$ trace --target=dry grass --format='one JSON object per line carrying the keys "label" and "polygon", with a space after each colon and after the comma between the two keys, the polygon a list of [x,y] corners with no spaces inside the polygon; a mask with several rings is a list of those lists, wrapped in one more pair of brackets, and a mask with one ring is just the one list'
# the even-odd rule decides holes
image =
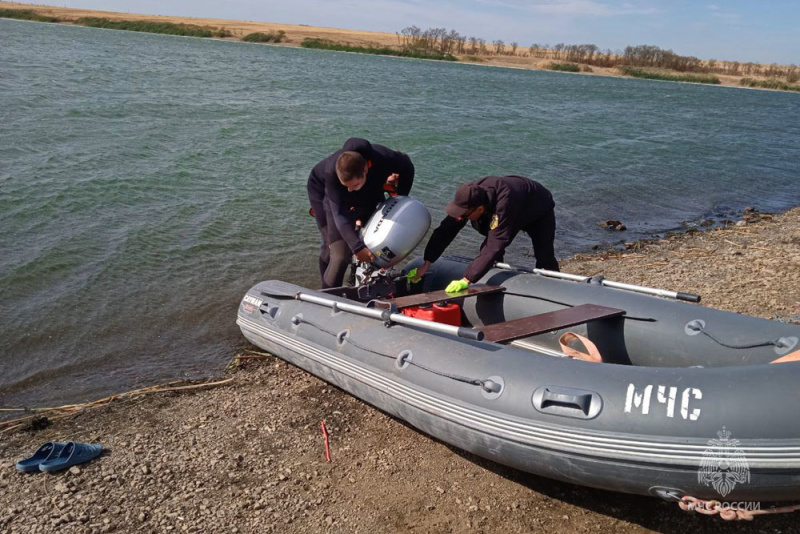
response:
{"label": "dry grass", "polygon": [[186,384],[180,381],[143,388],[109,396],[88,403],[66,405],[55,407],[31,408],[2,408],[0,412],[21,412],[27,415],[6,421],[0,421],[0,434],[7,433],[28,426],[34,425],[45,417],[48,421],[60,419],[74,415],[85,410],[105,405],[121,399],[135,397],[148,394],[211,388],[227,384],[234,379],[229,378],[224,380],[194,384]]}

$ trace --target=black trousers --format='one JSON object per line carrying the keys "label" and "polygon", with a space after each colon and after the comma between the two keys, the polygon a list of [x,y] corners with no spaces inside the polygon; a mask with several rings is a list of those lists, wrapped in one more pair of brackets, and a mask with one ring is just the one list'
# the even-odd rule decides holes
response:
{"label": "black trousers", "polygon": [[535,268],[555,271],[559,271],[559,265],[556,259],[554,249],[554,244],[556,224],[554,211],[551,211],[546,215],[522,230],[530,236],[536,261]]}
{"label": "black trousers", "polygon": [[324,207],[322,202],[312,201],[311,205],[317,226],[321,236],[319,263],[319,268],[322,286],[324,289],[324,277],[329,261],[330,256],[327,239],[327,220]]}
{"label": "black trousers", "polygon": [[325,289],[342,286],[347,269],[352,262],[353,253],[337,228],[331,213],[326,212],[326,225],[320,228],[322,239],[319,264],[321,275],[321,288]]}
{"label": "black trousers", "polygon": [[[554,244],[556,224],[554,211],[551,211],[521,230],[530,237],[532,243],[534,255],[536,260],[535,268],[549,270],[558,272],[560,270],[558,262],[555,257]],[[504,256],[504,251],[494,260],[502,263]],[[485,238],[479,250],[483,250],[489,239]]]}

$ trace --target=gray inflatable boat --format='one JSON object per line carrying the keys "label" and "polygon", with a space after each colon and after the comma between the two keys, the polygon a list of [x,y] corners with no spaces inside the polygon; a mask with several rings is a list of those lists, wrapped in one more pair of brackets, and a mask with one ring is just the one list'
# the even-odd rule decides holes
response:
{"label": "gray inflatable boat", "polygon": [[[449,281],[460,277],[467,262],[444,258],[430,268],[420,293],[366,301],[356,288],[320,292],[277,281],[262,282],[251,289],[240,305],[237,321],[247,340],[445,442],[478,455],[527,472],[587,486],[678,499],[684,496],[733,500],[784,500],[800,498],[800,363],[781,361],[799,349],[800,327],[589,283],[574,282],[516,270],[495,268],[478,284],[453,299],[441,291]],[[460,306],[462,326],[448,326],[403,315],[405,307],[421,308],[444,299]],[[559,341],[567,332],[586,337],[598,348],[602,364],[566,357]]]}
{"label": "gray inflatable boat", "polygon": [[[280,281],[265,281],[250,289],[239,306],[237,322],[248,341],[449,444],[504,465],[535,474],[587,486],[677,500],[693,498],[729,501],[780,501],[800,498],[800,326],[701,307],[679,300],[699,300],[689,295],[655,291],[663,297],[639,293],[640,288],[576,276],[531,271],[500,264],[467,290],[451,296],[442,291],[450,281],[461,277],[468,260],[450,257],[434,263],[421,283],[409,285],[402,273],[385,270],[359,273],[357,287],[315,291]],[[415,246],[400,252],[367,244],[401,259]],[[403,212],[399,204],[383,212]]]}

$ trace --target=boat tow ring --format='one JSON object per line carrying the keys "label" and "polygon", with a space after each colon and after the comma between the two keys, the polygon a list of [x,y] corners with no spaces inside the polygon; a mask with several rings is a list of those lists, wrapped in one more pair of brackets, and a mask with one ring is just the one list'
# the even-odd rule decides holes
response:
{"label": "boat tow ring", "polygon": [[684,330],[685,334],[689,336],[694,336],[700,334],[706,325],[704,320],[696,319],[689,322],[685,325]]}
{"label": "boat tow ring", "polygon": [[686,495],[685,491],[675,488],[655,486],[650,488],[649,493],[654,496],[656,496],[668,502],[681,502],[681,499]]}
{"label": "boat tow ring", "polygon": [[482,382],[481,387],[481,393],[483,397],[489,400],[497,399],[504,391],[504,381],[502,377],[496,376],[491,376]]}
{"label": "boat tow ring", "polygon": [[409,350],[404,350],[396,357],[396,367],[400,370],[404,370],[410,365],[413,358],[413,353]]}

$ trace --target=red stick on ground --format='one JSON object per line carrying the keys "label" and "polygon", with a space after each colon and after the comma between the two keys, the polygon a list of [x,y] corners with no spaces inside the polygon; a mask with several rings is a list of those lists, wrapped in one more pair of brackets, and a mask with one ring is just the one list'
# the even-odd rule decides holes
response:
{"label": "red stick on ground", "polygon": [[325,449],[325,455],[327,462],[331,462],[330,452],[329,447],[329,441],[328,434],[326,429],[324,419],[321,422],[321,427],[324,439]]}

